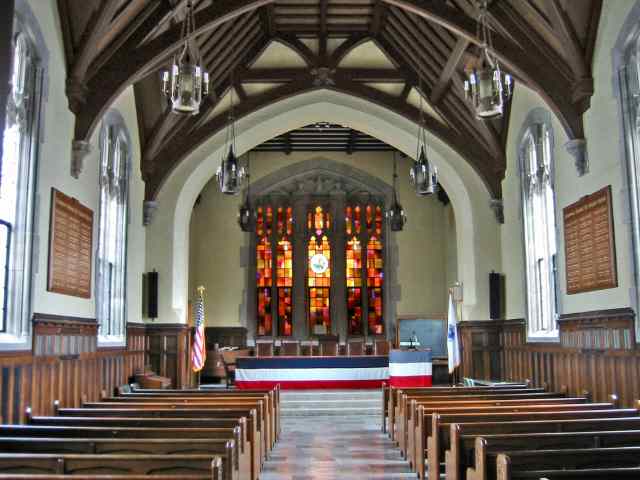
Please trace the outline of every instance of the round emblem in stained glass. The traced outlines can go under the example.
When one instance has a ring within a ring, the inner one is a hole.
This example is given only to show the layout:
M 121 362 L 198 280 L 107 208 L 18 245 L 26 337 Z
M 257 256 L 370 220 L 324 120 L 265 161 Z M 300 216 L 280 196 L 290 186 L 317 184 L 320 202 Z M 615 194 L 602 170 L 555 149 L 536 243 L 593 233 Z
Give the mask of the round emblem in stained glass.
M 313 272 L 320 274 L 324 273 L 329 267 L 329 262 L 326 256 L 322 254 L 314 254 L 310 260 L 310 266 Z

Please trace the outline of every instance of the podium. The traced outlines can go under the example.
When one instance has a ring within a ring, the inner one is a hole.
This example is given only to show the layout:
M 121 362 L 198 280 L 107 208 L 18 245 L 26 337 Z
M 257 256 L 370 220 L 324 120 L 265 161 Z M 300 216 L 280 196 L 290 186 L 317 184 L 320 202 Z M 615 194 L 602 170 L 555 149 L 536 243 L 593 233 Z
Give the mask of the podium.
M 393 387 L 405 388 L 406 387 L 432 387 L 432 354 L 431 349 L 409 350 L 396 350 L 390 350 L 389 359 L 389 385 Z

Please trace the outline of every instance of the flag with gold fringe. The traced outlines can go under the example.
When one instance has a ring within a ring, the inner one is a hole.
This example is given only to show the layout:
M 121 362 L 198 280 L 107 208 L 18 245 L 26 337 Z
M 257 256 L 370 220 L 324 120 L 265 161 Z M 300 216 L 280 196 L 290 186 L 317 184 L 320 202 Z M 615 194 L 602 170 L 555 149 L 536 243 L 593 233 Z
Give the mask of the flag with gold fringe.
M 193 346 L 191 356 L 192 369 L 194 372 L 198 372 L 203 369 L 206 359 L 205 336 L 205 320 L 203 294 L 205 289 L 201 285 L 198 289 L 198 295 L 194 307 L 194 317 L 195 331 L 193 341 Z

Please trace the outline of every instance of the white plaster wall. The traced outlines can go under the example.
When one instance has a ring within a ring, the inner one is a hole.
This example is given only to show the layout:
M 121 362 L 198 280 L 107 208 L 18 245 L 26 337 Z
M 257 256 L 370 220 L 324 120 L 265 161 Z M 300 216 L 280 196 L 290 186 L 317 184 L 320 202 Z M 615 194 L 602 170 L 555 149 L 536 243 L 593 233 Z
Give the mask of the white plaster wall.
M 78 180 L 70 176 L 71 147 L 75 118 L 68 108 L 65 90 L 66 71 L 63 44 L 59 19 L 55 0 L 29 0 L 29 4 L 39 24 L 49 51 L 48 96 L 44 105 L 44 133 L 43 142 L 40 146 L 36 211 L 36 240 L 34 248 L 33 312 L 94 318 L 95 314 L 95 293 L 90 300 L 47 292 L 47 273 L 51 187 L 56 188 L 66 194 L 74 197 L 94 211 L 94 260 L 97 241 L 98 207 L 99 195 L 98 189 L 99 131 L 93 135 L 91 141 L 92 151 L 85 159 L 84 170 Z M 130 208 L 128 278 L 128 321 L 141 321 L 141 276 L 145 263 L 145 232 L 142 226 L 142 201 L 144 194 L 144 185 L 141 180 L 140 169 L 140 149 L 133 91 L 130 87 L 116 101 L 113 106 L 122 114 L 130 134 L 133 145 L 132 172 L 130 184 Z M 95 285 L 92 277 L 92 292 Z
M 242 197 L 221 194 L 214 179 L 206 185 L 201 194 L 200 201 L 193 209 L 190 230 L 190 279 L 189 298 L 193 298 L 197 286 L 204 285 L 207 290 L 207 324 L 212 325 L 239 325 L 239 311 L 245 284 L 246 270 L 240 267 L 240 248 L 246 244 L 244 235 L 236 223 L 237 213 Z M 397 304 L 397 314 L 441 314 L 445 312 L 446 304 L 448 251 L 455 255 L 455 236 L 448 237 L 451 231 L 445 220 L 450 207 L 445 207 L 434 197 L 418 197 L 413 191 L 409 182 L 408 173 L 412 160 L 407 158 L 398 161 L 399 177 L 398 188 L 400 200 L 408 216 L 408 222 L 403 231 L 389 234 L 395 236 L 399 254 L 397 280 L 401 288 L 401 297 Z M 350 165 L 390 183 L 393 169 L 392 154 L 388 152 L 357 152 L 351 155 L 333 152 L 294 152 L 288 156 L 281 153 L 253 153 L 251 163 L 253 182 L 285 166 L 308 160 L 322 158 Z M 447 250 L 447 240 L 453 242 Z
M 455 213 L 451 204 L 450 204 L 445 207 L 444 216 L 444 222 L 445 242 L 444 246 L 445 256 L 446 284 L 447 289 L 452 286 L 455 282 L 459 280 L 456 238 L 457 238 Z
M 159 209 L 149 232 L 147 244 L 147 269 L 156 268 L 160 274 L 160 322 L 184 322 L 187 308 L 188 278 L 189 219 L 193 203 L 217 167 L 222 151 L 224 132 L 220 132 L 199 147 L 176 168 L 158 194 Z M 488 271 L 500 268 L 499 238 L 496 220 L 488 205 L 490 196 L 483 183 L 467 162 L 440 140 L 430 135 L 431 157 L 440 168 L 442 184 L 449 194 L 457 217 L 458 270 L 465 287 L 463 319 L 486 319 L 488 315 Z M 341 123 L 379 138 L 409 155 L 413 154 L 417 140 L 415 125 L 398 115 L 369 102 L 332 91 L 319 90 L 296 96 L 265 108 L 241 120 L 238 125 L 237 151 L 241 154 L 250 148 L 277 135 L 313 122 L 339 119 Z M 172 232 L 172 238 L 166 238 L 166 232 Z
M 578 178 L 574 164 L 574 158 L 568 154 L 564 146 L 568 138 L 557 117 L 553 116 L 553 126 L 555 138 L 554 156 L 556 169 L 556 219 L 558 227 L 558 254 L 560 301 L 560 313 L 572 313 L 593 310 L 629 306 L 632 281 L 632 247 L 629 230 L 624 165 L 624 149 L 621 143 L 619 109 L 613 89 L 613 77 L 611 53 L 623 23 L 634 2 L 611 0 L 604 3 L 600 22 L 593 63 L 594 86 L 595 92 L 591 100 L 591 107 L 584 116 L 584 125 L 590 168 L 589 174 Z M 616 239 L 617 261 L 619 286 L 616 288 L 572 295 L 566 295 L 566 284 L 562 209 L 586 195 L 594 192 L 608 185 L 612 185 L 614 225 Z M 501 229 L 503 271 L 506 275 L 507 318 L 523 318 L 525 314 L 525 282 L 520 183 L 517 164 L 518 136 L 527 114 L 534 108 L 541 107 L 548 108 L 538 94 L 518 84 L 514 93 L 507 146 L 507 171 L 503 186 L 505 222 Z

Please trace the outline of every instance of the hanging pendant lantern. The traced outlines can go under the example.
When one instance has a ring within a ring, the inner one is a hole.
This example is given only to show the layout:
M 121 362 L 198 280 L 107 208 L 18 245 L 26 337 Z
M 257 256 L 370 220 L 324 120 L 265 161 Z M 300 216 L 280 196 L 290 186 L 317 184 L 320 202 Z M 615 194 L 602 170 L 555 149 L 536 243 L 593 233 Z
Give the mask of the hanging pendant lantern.
M 251 232 L 253 228 L 254 213 L 250 203 L 250 152 L 247 152 L 246 174 L 247 186 L 245 198 L 243 204 L 239 208 L 237 220 L 240 227 L 243 232 Z
M 164 71 L 162 75 L 162 92 L 171 101 L 171 111 L 178 114 L 187 115 L 198 115 L 202 101 L 209 93 L 209 75 L 202 65 L 202 59 L 194 36 L 195 26 L 193 7 L 190 0 L 187 5 L 187 14 L 183 23 L 183 27 L 181 36 L 184 42 L 182 50 L 179 56 L 174 56 L 173 63 L 170 71 Z
M 428 160 L 426 152 L 427 147 L 426 136 L 426 131 L 424 127 L 424 110 L 422 104 L 422 89 L 420 83 L 420 90 L 419 94 L 420 100 L 420 122 L 418 136 L 418 142 L 416 156 L 416 160 L 410 170 L 410 176 L 411 182 L 414 186 L 416 193 L 421 196 L 430 195 L 437 192 L 438 179 L 437 166 Z
M 407 221 L 407 218 L 404 210 L 402 206 L 399 202 L 397 196 L 396 184 L 397 182 L 396 155 L 394 150 L 393 157 L 393 192 L 392 203 L 389 209 L 386 213 L 386 217 L 388 218 L 391 231 L 397 232 L 402 230 Z
M 222 158 L 221 163 L 217 170 L 216 175 L 220 190 L 223 194 L 234 195 L 238 193 L 245 176 L 245 172 L 244 168 L 239 167 L 237 158 L 235 152 L 236 135 L 235 134 L 235 119 L 233 111 L 233 80 L 231 77 L 230 84 L 230 109 L 229 122 L 226 133 L 225 150 L 228 148 L 227 156 Z
M 472 103 L 478 119 L 491 119 L 500 118 L 503 114 L 506 101 L 510 98 L 512 91 L 512 79 L 510 75 L 502 72 L 498 61 L 491 52 L 493 48 L 490 33 L 490 28 L 488 24 L 487 1 L 481 0 L 477 28 L 477 35 L 481 39 L 482 57 L 483 66 L 479 69 L 473 69 L 464 83 L 465 98 Z

